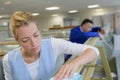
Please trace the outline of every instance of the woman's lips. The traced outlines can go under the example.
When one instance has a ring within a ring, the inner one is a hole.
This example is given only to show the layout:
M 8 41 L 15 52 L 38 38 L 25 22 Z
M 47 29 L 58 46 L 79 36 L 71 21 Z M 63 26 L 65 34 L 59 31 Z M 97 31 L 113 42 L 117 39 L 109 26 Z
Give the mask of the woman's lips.
M 35 47 L 30 50 L 34 51 L 38 50 L 38 47 Z

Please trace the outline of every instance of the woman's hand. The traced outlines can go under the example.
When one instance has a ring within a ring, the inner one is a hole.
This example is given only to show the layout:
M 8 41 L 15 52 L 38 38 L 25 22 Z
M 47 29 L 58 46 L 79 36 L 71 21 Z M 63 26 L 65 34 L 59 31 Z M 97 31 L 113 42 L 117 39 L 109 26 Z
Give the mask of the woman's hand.
M 63 79 L 72 77 L 75 72 L 78 68 L 79 66 L 79 62 L 77 58 L 75 59 L 70 62 L 64 64 L 55 76 L 55 80 L 63 80 Z

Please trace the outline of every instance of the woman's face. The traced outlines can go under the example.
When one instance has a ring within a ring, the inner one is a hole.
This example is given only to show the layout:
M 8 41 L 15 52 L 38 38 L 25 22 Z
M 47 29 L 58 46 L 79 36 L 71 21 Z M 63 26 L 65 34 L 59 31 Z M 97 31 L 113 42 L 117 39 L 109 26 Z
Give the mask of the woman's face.
M 25 52 L 30 53 L 39 53 L 40 49 L 41 41 L 41 36 L 36 24 L 36 23 L 33 22 L 29 22 L 28 25 L 22 26 L 20 27 L 16 30 L 18 38 L 18 41 L 24 50 Z

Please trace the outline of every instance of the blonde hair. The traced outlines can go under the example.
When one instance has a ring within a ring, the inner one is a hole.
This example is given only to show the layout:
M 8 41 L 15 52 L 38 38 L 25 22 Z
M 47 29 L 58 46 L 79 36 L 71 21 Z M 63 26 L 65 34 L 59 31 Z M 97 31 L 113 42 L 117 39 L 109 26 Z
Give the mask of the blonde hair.
M 28 12 L 21 11 L 17 11 L 11 16 L 10 23 L 10 29 L 15 39 L 18 40 L 18 38 L 16 30 L 17 28 L 25 25 L 29 25 L 27 24 L 31 21 L 34 21 L 32 14 Z

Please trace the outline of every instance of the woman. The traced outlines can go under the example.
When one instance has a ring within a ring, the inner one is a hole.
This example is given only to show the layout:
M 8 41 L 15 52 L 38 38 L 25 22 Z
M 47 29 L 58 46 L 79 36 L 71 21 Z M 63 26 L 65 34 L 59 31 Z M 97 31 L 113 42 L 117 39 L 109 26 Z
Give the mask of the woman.
M 8 80 L 49 80 L 55 73 L 57 74 L 55 76 L 55 80 L 62 80 L 62 79 L 67 77 L 71 77 L 73 74 L 78 68 L 78 67 L 91 61 L 96 58 L 99 53 L 98 51 L 99 50 L 94 47 L 86 45 L 73 43 L 60 39 L 53 38 L 41 40 L 41 35 L 38 28 L 39 27 L 31 14 L 32 13 L 19 11 L 13 14 L 10 21 L 10 28 L 16 41 L 22 46 L 11 51 L 6 55 L 5 56 L 3 60 L 3 63 L 5 75 L 5 79 Z M 63 65 L 60 70 L 56 73 L 56 69 L 55 63 L 56 65 L 56 60 L 59 54 L 63 54 L 65 53 L 71 53 L 74 55 L 79 55 L 78 57 L 69 63 Z

